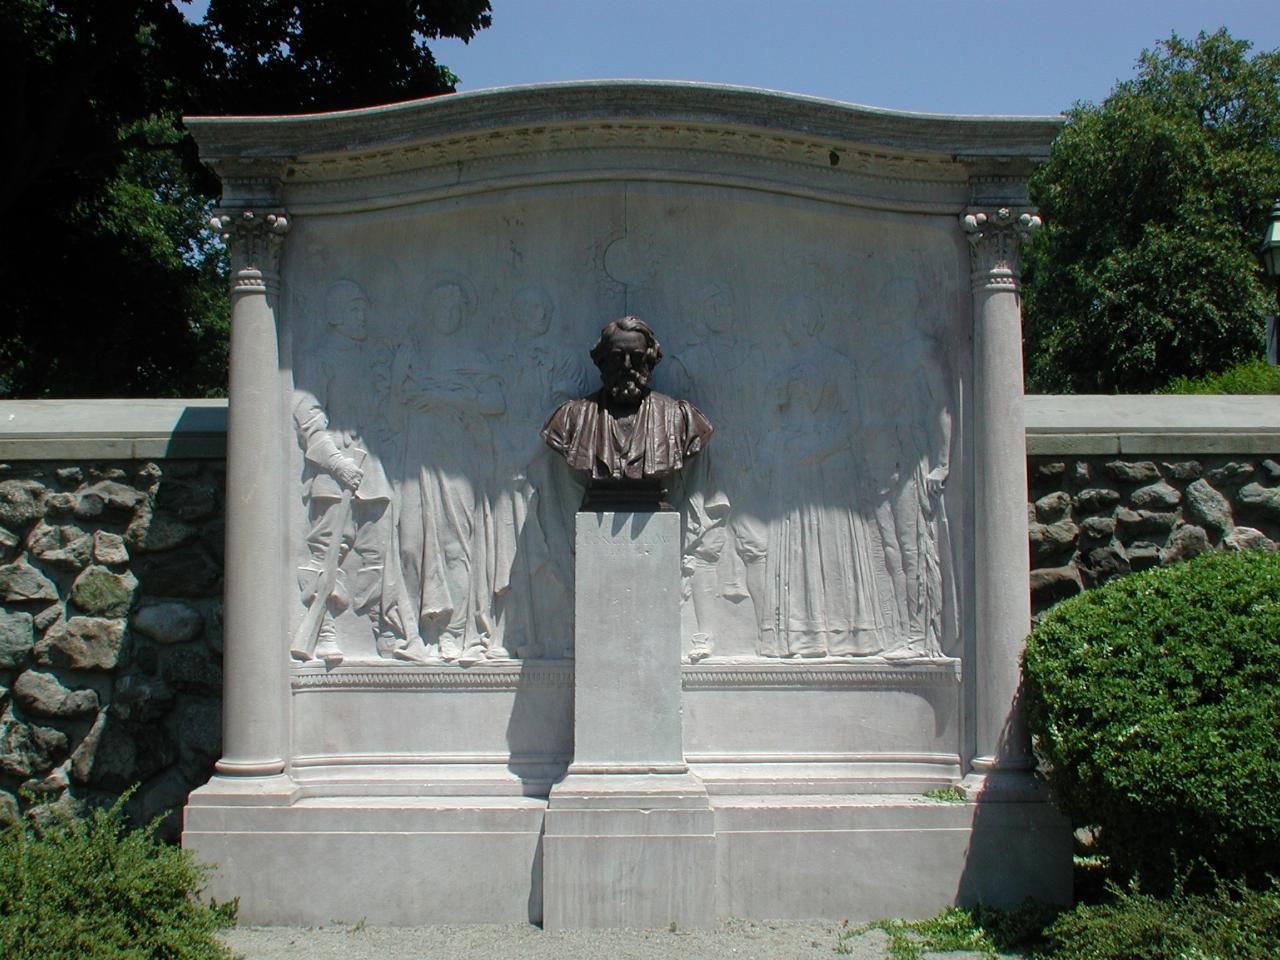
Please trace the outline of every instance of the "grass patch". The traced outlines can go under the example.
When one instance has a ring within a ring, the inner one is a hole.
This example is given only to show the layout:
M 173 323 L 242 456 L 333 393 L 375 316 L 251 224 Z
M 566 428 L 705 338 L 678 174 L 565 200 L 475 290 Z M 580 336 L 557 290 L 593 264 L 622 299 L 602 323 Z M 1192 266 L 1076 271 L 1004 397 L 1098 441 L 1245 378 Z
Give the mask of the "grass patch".
M 854 952 L 853 941 L 875 929 L 888 936 L 887 955 L 891 960 L 921 960 L 926 954 L 964 951 L 995 960 L 1003 953 L 1021 953 L 1039 960 L 1273 960 L 1280 955 L 1280 886 L 1273 880 L 1263 889 L 1252 889 L 1239 880 L 1222 882 L 1207 892 L 1189 893 L 1180 888 L 1161 896 L 1141 892 L 1135 885 L 1124 890 L 1109 884 L 1104 902 L 1064 910 L 1030 900 L 1010 911 L 991 908 L 949 908 L 932 918 L 915 921 L 888 919 L 841 930 L 833 950 L 843 956 Z
M 922 795 L 927 799 L 935 802 L 956 804 L 967 802 L 967 795 L 960 787 L 952 785 L 947 787 L 927 791 Z
M 968 951 L 995 960 L 1001 952 L 1030 950 L 1044 943 L 1044 931 L 1057 915 L 1058 909 L 1030 899 L 1011 911 L 981 906 L 970 908 L 951 907 L 932 918 L 915 921 L 892 919 L 881 920 L 841 931 L 835 949 L 836 954 L 853 953 L 851 941 L 873 930 L 880 930 L 888 936 L 888 957 L 892 960 L 919 960 L 929 952 Z

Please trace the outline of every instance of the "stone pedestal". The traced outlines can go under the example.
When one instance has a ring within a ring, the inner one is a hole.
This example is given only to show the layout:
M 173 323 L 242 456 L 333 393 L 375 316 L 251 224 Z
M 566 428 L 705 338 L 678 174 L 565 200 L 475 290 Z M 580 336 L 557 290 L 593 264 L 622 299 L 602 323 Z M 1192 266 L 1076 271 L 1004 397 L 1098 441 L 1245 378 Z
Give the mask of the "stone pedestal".
M 715 822 L 705 787 L 689 770 L 683 756 L 680 653 L 680 518 L 672 512 L 579 512 L 576 525 L 575 754 L 566 778 L 551 789 L 545 821 L 543 875 L 545 928 L 707 926 L 715 921 Z

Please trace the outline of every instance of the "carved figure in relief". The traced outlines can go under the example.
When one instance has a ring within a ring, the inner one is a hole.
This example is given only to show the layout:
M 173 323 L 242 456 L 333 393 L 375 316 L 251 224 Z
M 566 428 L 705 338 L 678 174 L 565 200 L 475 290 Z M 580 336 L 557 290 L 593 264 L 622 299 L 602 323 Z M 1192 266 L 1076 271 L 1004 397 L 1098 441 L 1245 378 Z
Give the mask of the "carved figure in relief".
M 904 279 L 887 283 L 879 301 L 886 305 L 875 317 L 881 349 L 869 357 L 865 381 L 873 387 L 873 395 L 865 396 L 862 405 L 868 419 L 865 431 L 869 488 L 877 492 L 875 519 L 883 546 L 894 598 L 894 640 L 887 657 L 941 657 L 949 581 L 943 571 L 943 557 L 950 554 L 950 542 L 942 495 L 949 475 L 952 425 L 949 398 L 945 393 L 946 363 L 935 340 L 919 327 L 921 309 L 919 289 L 915 281 Z
M 873 536 L 855 500 L 856 475 L 845 383 L 849 369 L 840 370 L 817 338 L 825 319 L 819 304 L 808 295 L 790 297 L 782 306 L 782 326 L 792 352 L 792 362 L 772 388 L 775 417 L 767 458 L 786 482 L 775 486 L 765 561 L 764 602 L 756 607 L 760 615 L 761 655 L 786 657 L 818 657 L 828 655 L 870 655 L 882 651 L 886 633 Z
M 589 476 L 587 504 L 611 503 L 656 506 L 661 498 L 665 481 L 682 468 L 687 460 L 702 450 L 713 432 L 709 420 L 691 403 L 654 392 L 650 386 L 654 369 L 662 357 L 661 347 L 649 325 L 631 315 L 606 325 L 590 355 L 600 372 L 603 387 L 591 396 L 566 402 L 556 409 L 542 429 L 543 440 L 573 468 Z
M 336 631 L 337 617 L 347 609 L 369 620 L 379 652 L 410 658 L 403 597 L 392 543 L 392 489 L 377 452 L 364 436 L 378 421 L 378 412 L 365 390 L 350 378 L 366 364 L 362 348 L 367 336 L 367 298 L 359 285 L 343 279 L 326 290 L 325 319 L 331 334 L 298 372 L 292 417 L 305 458 L 304 495 L 308 510 L 308 561 L 299 569 L 299 583 L 307 610 L 295 634 L 290 654 L 304 661 L 314 656 L 333 664 L 343 658 Z
M 766 536 L 757 517 L 761 511 L 751 495 L 749 478 L 759 437 L 758 419 L 743 415 L 741 388 L 761 367 L 758 348 L 736 335 L 732 294 L 723 284 L 711 281 L 698 290 L 694 339 L 673 359 L 667 377 L 721 425 L 716 450 L 697 460 L 685 478 L 686 514 L 683 570 L 696 628 L 689 642 L 688 660 L 696 662 L 714 654 L 717 628 L 716 601 L 720 596 L 737 603 L 749 597 L 744 559 L 758 566 L 761 583 Z M 736 480 L 732 504 L 724 480 Z
M 515 294 L 510 305 L 515 334 L 497 360 L 508 402 L 500 437 L 496 476 L 487 504 L 492 519 L 494 560 L 493 598 L 496 625 L 505 645 L 522 657 L 569 655 L 572 637 L 572 538 L 571 519 L 581 498 L 581 488 L 556 464 L 554 455 L 536 436 L 542 421 L 541 411 L 581 394 L 586 388 L 586 373 L 578 359 L 547 336 L 554 314 L 554 302 L 541 286 L 526 286 Z
M 492 458 L 495 443 L 489 421 L 506 410 L 501 385 L 488 358 L 463 344 L 458 335 L 474 305 L 474 297 L 462 281 L 450 281 L 437 284 L 427 295 L 426 316 L 434 335 L 426 342 L 402 346 L 396 353 L 391 374 L 392 401 L 406 409 L 408 424 L 398 526 L 401 563 L 409 589 L 418 603 L 418 628 L 424 642 L 435 644 L 441 659 L 463 662 L 507 658 L 508 652 L 496 641 L 491 602 L 494 579 L 491 518 L 486 507 L 490 478 L 479 465 Z M 414 411 L 430 415 L 415 422 Z

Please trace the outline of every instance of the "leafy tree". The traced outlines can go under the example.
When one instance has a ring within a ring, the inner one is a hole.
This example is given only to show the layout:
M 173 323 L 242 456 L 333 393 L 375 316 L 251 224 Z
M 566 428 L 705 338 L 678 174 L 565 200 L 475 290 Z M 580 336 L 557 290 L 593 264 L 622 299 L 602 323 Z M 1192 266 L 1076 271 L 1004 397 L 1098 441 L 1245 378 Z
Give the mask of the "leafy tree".
M 1143 392 L 1159 387 L 1177 375 L 1197 376 L 1218 371 L 1261 352 L 1265 318 L 1276 302 L 1256 254 L 1271 205 L 1280 192 L 1280 50 L 1249 56 L 1251 45 L 1220 30 L 1189 43 L 1176 35 L 1140 55 L 1136 78 L 1118 84 L 1102 105 L 1076 104 L 1047 162 L 1032 180 L 1032 196 L 1047 224 L 1027 253 L 1025 342 L 1029 388 L 1063 392 Z
M 205 21 L 222 61 L 201 107 L 208 112 L 274 114 L 354 108 L 454 91 L 458 78 L 435 60 L 426 42 L 443 36 L 469 40 L 490 21 L 488 0 L 364 0 L 359 4 L 346 0 L 211 0 Z
M 0 396 L 186 396 L 221 392 L 225 387 L 227 315 L 224 254 L 205 225 L 219 185 L 197 161 L 195 146 L 180 125 L 182 113 L 274 113 L 340 109 L 452 91 L 457 79 L 432 57 L 426 41 L 446 35 L 469 39 L 490 22 L 487 0 L 366 0 L 361 5 L 329 0 L 213 0 L 203 23 L 190 23 L 170 0 L 0 0 L 0 79 L 12 144 L 0 154 L 0 206 L 12 241 L 0 263 L 0 284 L 6 292 L 5 322 L 0 327 Z
M 201 294 L 202 262 L 189 247 L 198 235 L 199 212 L 168 202 L 176 191 L 190 197 L 194 180 L 206 196 L 215 184 L 174 152 L 181 138 L 172 119 L 196 91 L 209 62 L 201 31 L 166 0 L 126 0 L 105 4 L 89 0 L 0 0 L 0 71 L 12 146 L 0 154 L 0 206 L 11 241 L 0 263 L 0 284 L 6 292 L 6 319 L 0 338 L 0 392 L 16 396 L 174 393 L 185 356 L 197 355 L 202 329 L 217 321 Z

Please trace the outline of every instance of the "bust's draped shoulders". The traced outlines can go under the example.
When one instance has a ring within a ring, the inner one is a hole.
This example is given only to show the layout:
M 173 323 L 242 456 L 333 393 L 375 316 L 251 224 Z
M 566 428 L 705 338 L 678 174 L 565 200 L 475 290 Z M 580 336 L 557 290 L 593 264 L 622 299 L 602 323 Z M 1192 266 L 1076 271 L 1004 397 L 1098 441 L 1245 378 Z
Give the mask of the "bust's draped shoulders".
M 713 432 L 711 423 L 692 403 L 652 391 L 641 401 L 629 434 L 619 428 L 603 402 L 602 391 L 591 396 L 566 402 L 553 413 L 542 430 L 542 437 L 550 447 L 560 453 L 571 467 L 599 479 L 641 479 L 666 476 L 681 470 L 685 461 L 703 448 Z

